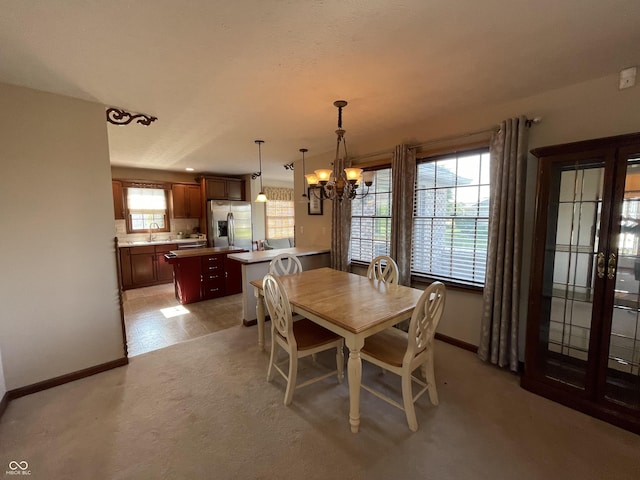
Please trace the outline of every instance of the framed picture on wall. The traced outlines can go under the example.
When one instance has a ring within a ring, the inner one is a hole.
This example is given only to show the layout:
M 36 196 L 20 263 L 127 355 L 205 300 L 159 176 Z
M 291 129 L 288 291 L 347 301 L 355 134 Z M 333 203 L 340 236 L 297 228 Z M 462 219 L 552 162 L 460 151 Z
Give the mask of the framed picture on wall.
M 309 200 L 308 207 L 308 215 L 323 215 L 323 200 L 321 196 L 321 187 L 309 187 L 308 190 L 308 196 Z

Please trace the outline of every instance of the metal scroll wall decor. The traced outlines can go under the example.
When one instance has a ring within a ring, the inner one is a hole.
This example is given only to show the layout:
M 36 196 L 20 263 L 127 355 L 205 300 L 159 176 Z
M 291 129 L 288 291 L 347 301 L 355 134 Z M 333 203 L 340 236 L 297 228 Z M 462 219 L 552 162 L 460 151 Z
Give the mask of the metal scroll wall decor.
M 107 121 L 115 125 L 127 125 L 134 121 L 137 123 L 147 126 L 157 119 L 156 117 L 145 114 L 128 112 L 122 109 L 111 107 L 106 110 Z

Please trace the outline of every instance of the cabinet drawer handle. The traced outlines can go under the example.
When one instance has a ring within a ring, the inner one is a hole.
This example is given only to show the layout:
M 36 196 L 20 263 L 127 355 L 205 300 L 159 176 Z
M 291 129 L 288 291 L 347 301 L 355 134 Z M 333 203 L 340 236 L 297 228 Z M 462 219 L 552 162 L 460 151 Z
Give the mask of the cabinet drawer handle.
M 603 252 L 599 252 L 597 256 L 597 274 L 598 278 L 604 278 L 605 260 L 605 256 Z
M 220 268 L 217 266 L 211 266 L 210 265 L 209 270 L 214 270 Z
M 215 292 L 219 290 L 219 288 L 212 288 L 214 289 L 209 289 L 210 292 Z

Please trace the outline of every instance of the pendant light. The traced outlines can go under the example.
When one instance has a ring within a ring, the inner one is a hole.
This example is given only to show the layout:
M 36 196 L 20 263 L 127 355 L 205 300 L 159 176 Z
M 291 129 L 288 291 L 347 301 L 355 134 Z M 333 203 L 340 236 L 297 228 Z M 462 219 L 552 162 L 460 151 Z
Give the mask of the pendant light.
M 268 200 L 263 190 L 262 177 L 261 151 L 261 146 L 264 140 L 255 140 L 255 143 L 258 144 L 259 154 L 259 172 L 253 175 L 260 177 L 260 191 L 256 198 L 255 202 L 260 203 L 264 203 Z
M 309 199 L 306 192 L 305 185 L 305 180 L 306 176 L 305 174 L 306 170 L 305 165 L 305 153 L 309 150 L 305 148 L 302 148 L 298 150 L 302 153 L 302 170 L 303 180 L 302 178 L 303 184 L 303 192 L 302 197 L 300 201 L 302 203 L 308 203 Z

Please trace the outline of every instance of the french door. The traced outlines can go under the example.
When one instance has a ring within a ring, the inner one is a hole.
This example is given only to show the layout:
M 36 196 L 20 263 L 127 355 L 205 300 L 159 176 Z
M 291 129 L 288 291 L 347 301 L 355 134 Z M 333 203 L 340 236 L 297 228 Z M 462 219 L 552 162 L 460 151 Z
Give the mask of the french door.
M 640 433 L 640 134 L 610 138 L 537 149 L 532 152 L 539 158 L 539 165 L 534 253 L 527 325 L 527 343 L 523 387 Z

